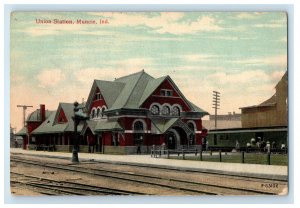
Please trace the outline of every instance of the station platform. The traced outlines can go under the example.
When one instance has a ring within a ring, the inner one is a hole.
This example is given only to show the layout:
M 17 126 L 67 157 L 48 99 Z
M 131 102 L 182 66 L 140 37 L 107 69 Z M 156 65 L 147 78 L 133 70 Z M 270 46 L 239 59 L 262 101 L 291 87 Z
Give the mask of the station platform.
M 111 155 L 107 154 L 85 153 L 80 153 L 78 154 L 80 162 L 93 161 L 110 162 L 122 164 L 126 164 L 141 165 L 147 167 L 153 167 L 168 168 L 180 170 L 186 170 L 198 172 L 202 172 L 222 174 L 226 174 L 237 176 L 244 176 L 261 178 L 279 180 L 288 180 L 288 167 L 286 166 L 251 164 L 233 163 L 217 162 L 199 161 L 183 160 L 175 159 L 155 158 L 150 155 Z M 10 151 L 12 153 L 19 153 L 31 155 L 36 155 L 48 157 L 53 157 L 65 159 L 69 159 L 71 162 L 72 153 L 56 152 L 25 150 L 18 148 L 11 148 Z

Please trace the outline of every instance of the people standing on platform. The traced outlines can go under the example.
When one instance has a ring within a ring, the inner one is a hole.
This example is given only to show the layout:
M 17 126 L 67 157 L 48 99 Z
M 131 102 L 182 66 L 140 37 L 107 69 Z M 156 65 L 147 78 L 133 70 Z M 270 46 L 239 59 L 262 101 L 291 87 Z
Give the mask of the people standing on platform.
M 269 141 L 267 141 L 266 145 L 266 149 L 268 153 L 270 153 L 271 145 Z

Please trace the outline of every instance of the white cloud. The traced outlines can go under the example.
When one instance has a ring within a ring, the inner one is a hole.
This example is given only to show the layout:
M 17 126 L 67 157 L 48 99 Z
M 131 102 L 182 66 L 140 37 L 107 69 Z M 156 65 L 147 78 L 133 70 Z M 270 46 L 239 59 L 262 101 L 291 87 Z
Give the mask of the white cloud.
M 265 28 L 280 28 L 287 27 L 287 19 L 286 15 L 281 19 L 275 20 L 269 21 L 271 22 L 265 23 L 255 24 L 254 27 Z
M 46 70 L 42 70 L 36 77 L 36 78 L 39 82 L 39 84 L 38 85 L 43 88 L 56 86 L 59 83 L 64 80 L 65 80 L 65 74 L 59 69 L 44 69 Z
M 213 58 L 214 58 L 218 57 L 216 55 L 206 54 L 187 54 L 189 55 L 184 55 L 180 57 L 184 59 L 187 61 L 195 62 L 199 62 L 209 60 Z
M 258 58 L 250 58 L 239 60 L 235 60 L 231 61 L 231 62 L 239 64 L 254 65 L 259 65 L 263 64 L 273 66 L 278 66 L 284 68 L 284 69 L 287 68 L 287 55 L 275 55 L 277 56 L 273 56 Z
M 221 27 L 217 25 L 217 21 L 214 18 L 207 16 L 200 17 L 194 21 L 190 22 L 185 22 L 179 21 L 184 17 L 184 13 L 172 12 L 163 12 L 158 15 L 151 17 L 144 15 L 144 13 L 119 13 L 109 13 L 109 15 L 102 13 L 90 13 L 93 15 L 101 16 L 106 15 L 107 18 L 111 18 L 110 23 L 111 26 L 129 26 L 133 27 L 138 26 L 146 26 L 153 29 L 156 32 L 162 34 L 168 33 L 173 34 L 192 34 L 197 32 L 206 31 L 218 31 L 222 29 Z
M 254 19 L 258 17 L 259 16 L 257 12 L 243 12 L 241 13 L 237 13 L 236 17 L 234 18 L 243 19 Z

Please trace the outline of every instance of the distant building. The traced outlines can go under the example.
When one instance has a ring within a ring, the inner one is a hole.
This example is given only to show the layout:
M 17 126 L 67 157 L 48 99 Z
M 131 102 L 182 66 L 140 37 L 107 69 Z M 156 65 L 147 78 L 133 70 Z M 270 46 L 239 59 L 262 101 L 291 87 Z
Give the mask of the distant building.
M 282 78 L 275 87 L 276 93 L 268 99 L 260 104 L 252 106 L 245 107 L 241 107 L 242 114 L 241 118 L 242 122 L 242 128 L 261 127 L 283 126 L 287 126 L 288 122 L 288 76 L 286 72 Z
M 229 112 L 228 114 L 224 115 L 217 115 L 217 127 L 215 127 L 215 115 L 209 115 L 209 120 L 203 120 L 202 123 L 204 128 L 210 131 L 210 130 L 221 129 L 228 129 L 237 128 L 241 128 L 241 114 L 238 114 L 234 112 Z
M 228 114 L 222 115 L 217 115 L 217 120 L 220 121 L 241 121 L 241 114 L 238 114 L 234 112 L 230 113 L 232 112 L 228 112 Z M 209 115 L 209 120 L 215 120 L 215 115 Z

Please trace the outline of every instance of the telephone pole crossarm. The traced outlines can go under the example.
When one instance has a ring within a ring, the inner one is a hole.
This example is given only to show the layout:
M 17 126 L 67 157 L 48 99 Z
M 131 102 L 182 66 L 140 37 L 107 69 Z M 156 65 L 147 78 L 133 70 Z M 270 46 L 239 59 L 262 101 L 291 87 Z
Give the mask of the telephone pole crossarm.
M 23 110 L 23 125 L 25 128 L 26 120 L 25 121 L 26 118 L 26 112 L 27 108 L 32 107 L 34 106 L 28 105 L 17 105 L 18 108 L 22 108 Z

